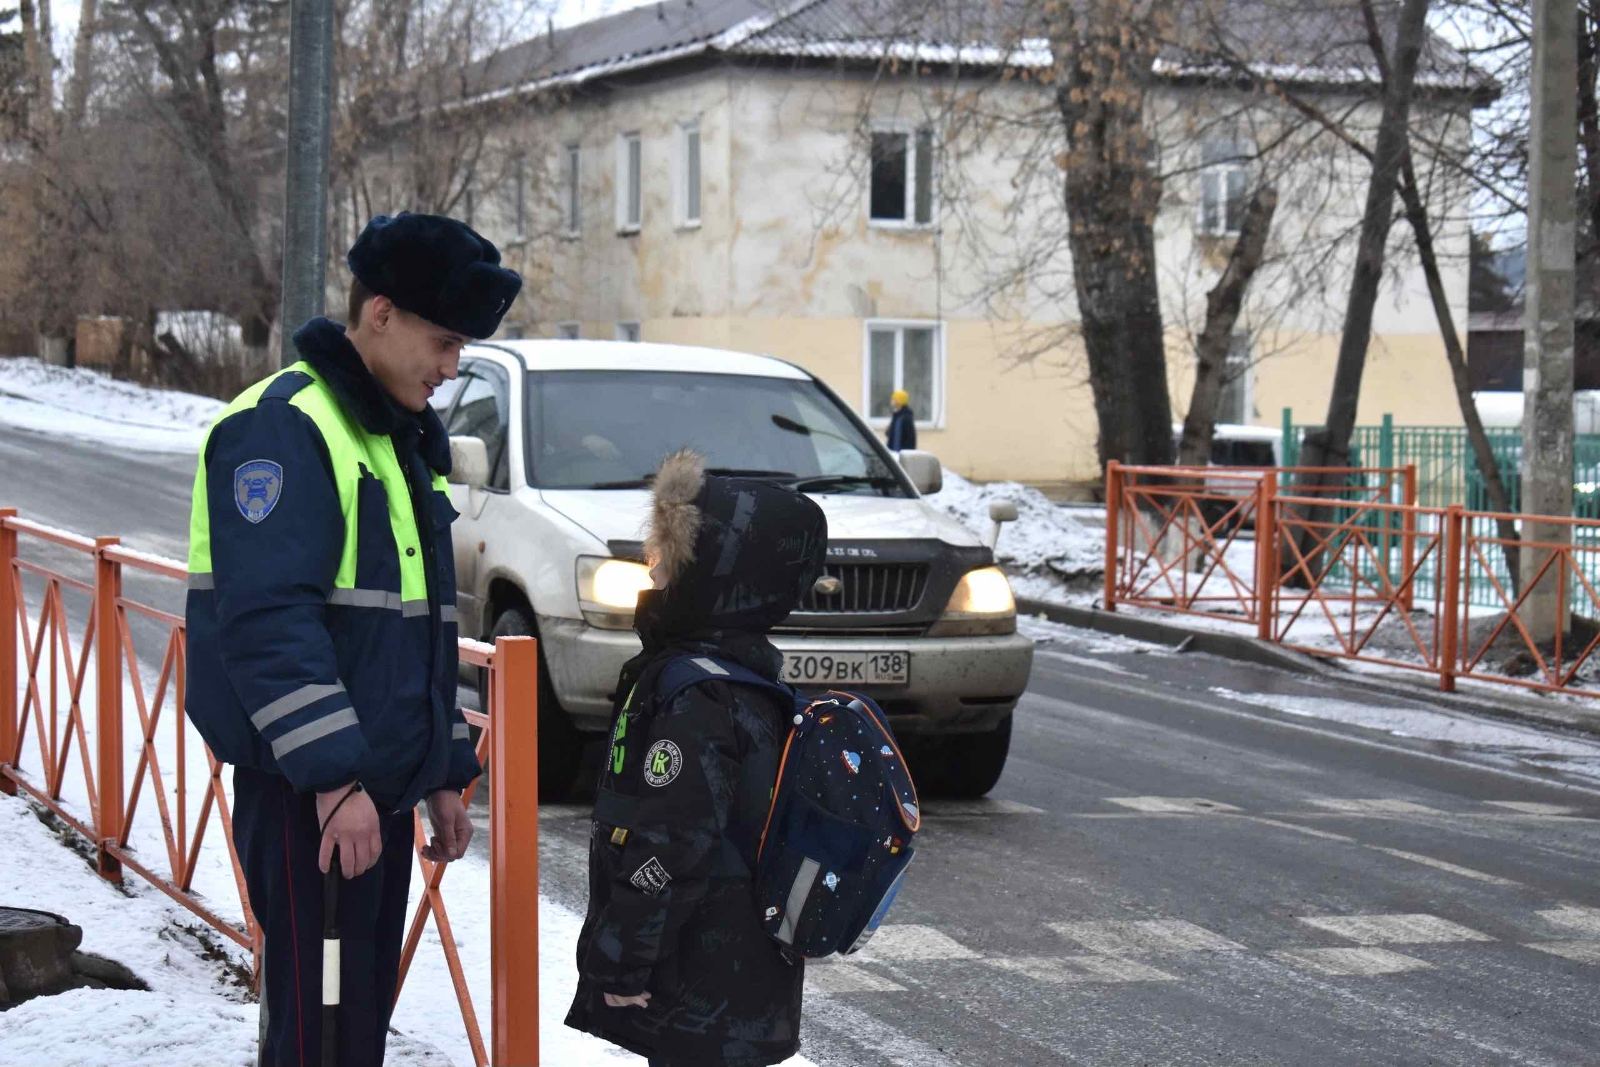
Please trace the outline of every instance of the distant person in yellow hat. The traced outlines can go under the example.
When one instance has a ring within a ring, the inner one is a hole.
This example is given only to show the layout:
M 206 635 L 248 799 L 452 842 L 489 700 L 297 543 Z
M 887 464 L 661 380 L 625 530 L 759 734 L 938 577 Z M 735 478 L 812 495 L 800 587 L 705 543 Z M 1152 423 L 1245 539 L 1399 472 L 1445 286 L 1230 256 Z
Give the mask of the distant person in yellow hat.
M 916 449 L 917 445 L 914 410 L 909 405 L 910 395 L 904 390 L 895 390 L 891 395 L 892 416 L 887 431 L 887 447 L 894 452 Z

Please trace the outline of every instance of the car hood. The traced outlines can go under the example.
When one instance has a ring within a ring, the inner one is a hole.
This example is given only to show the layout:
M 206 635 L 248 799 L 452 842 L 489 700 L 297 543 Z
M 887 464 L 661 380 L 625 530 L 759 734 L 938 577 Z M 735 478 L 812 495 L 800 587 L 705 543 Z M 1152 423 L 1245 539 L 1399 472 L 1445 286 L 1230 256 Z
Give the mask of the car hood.
M 948 515 L 921 499 L 831 494 L 808 494 L 823 510 L 828 520 L 830 541 L 879 540 L 936 540 L 956 546 L 978 546 L 983 543 L 977 536 Z M 645 537 L 651 497 L 647 490 L 544 490 L 540 493 L 545 504 L 587 531 L 602 543 L 617 541 L 637 542 Z

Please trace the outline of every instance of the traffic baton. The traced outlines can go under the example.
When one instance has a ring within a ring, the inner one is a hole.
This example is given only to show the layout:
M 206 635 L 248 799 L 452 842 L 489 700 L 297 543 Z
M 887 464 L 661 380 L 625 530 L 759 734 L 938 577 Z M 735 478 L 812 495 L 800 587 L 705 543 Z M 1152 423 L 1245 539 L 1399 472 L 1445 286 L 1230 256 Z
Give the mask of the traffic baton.
M 340 876 L 339 853 L 335 845 L 328 869 L 323 876 L 322 1015 L 322 1067 L 338 1067 L 338 1013 L 340 1001 L 341 945 L 337 916 Z

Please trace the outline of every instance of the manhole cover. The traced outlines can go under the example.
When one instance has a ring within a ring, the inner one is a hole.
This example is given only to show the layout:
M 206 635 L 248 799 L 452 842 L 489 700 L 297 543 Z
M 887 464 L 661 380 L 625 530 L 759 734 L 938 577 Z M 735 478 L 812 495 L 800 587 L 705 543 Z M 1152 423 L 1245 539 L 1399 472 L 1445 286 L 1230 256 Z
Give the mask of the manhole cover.
M 64 918 L 50 913 L 28 909 L 0 907 L 0 937 L 11 934 L 67 925 Z

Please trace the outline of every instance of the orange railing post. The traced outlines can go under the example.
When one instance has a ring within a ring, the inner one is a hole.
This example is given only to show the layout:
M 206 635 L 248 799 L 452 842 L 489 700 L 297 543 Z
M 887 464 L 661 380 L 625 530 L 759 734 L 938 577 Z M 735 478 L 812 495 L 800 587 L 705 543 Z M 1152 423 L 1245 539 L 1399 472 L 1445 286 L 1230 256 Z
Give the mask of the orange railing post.
M 1457 666 L 1461 599 L 1463 578 L 1462 563 L 1466 547 L 1463 540 L 1464 520 L 1464 508 L 1456 503 L 1448 508 L 1445 521 L 1443 552 L 1444 573 L 1442 578 L 1443 614 L 1439 656 L 1440 686 L 1443 692 L 1454 692 Z
M 1416 464 L 1408 464 L 1403 468 L 1404 480 L 1403 485 L 1405 510 L 1402 515 L 1402 574 L 1403 582 L 1400 587 L 1403 609 L 1409 613 L 1414 609 L 1414 583 L 1408 579 L 1415 565 L 1418 490 Z
M 17 554 L 17 533 L 8 523 L 17 513 L 15 508 L 0 508 L 0 628 L 0 703 L 0 794 L 15 795 L 17 788 L 15 783 L 4 771 L 15 757 L 19 737 L 18 698 L 18 613 L 16 599 L 16 579 L 14 564 Z
M 491 993 L 492 1063 L 499 1067 L 539 1067 L 538 806 L 537 641 L 526 637 L 502 637 L 497 641 L 493 667 L 490 718 Z
M 123 778 L 121 637 L 117 603 L 122 593 L 121 564 L 107 557 L 106 550 L 121 543 L 118 537 L 95 538 L 94 612 L 96 683 L 97 808 L 94 818 L 98 849 L 98 871 L 107 880 L 120 881 L 122 866 L 107 847 L 115 847 L 121 836 L 124 797 Z
M 1273 641 L 1276 617 L 1275 594 L 1278 578 L 1276 561 L 1277 525 L 1276 519 L 1277 469 L 1266 470 L 1258 483 L 1257 492 L 1255 545 L 1256 549 L 1256 598 L 1258 637 L 1264 641 Z
M 1113 459 L 1107 463 L 1106 476 L 1106 525 L 1103 608 L 1107 611 L 1115 611 L 1119 560 L 1119 517 L 1123 477 L 1119 461 Z

